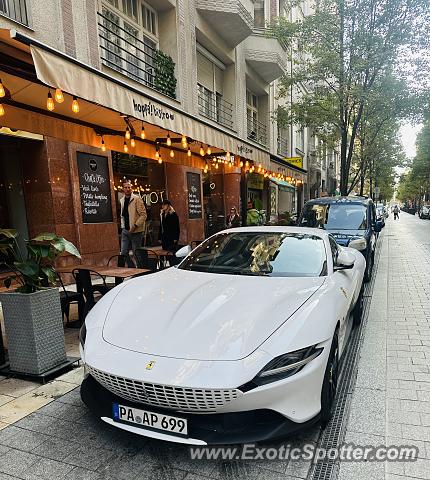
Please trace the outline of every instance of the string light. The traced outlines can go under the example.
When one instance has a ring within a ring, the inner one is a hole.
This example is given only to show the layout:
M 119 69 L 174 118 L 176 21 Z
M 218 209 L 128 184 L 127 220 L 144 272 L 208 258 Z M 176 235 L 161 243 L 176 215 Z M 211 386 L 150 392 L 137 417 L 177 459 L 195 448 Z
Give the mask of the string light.
M 129 127 L 127 126 L 125 134 L 125 137 L 128 141 L 131 137 L 131 135 Z
M 0 116 L 4 116 L 5 114 L 5 110 L 3 104 L 0 103 Z
M 80 109 L 78 101 L 76 96 L 73 96 L 72 106 L 72 110 L 75 114 L 79 113 Z
M 166 142 L 167 146 L 169 146 L 170 148 L 171 144 L 171 140 L 169 132 L 167 134 L 167 138 Z
M 187 156 L 190 157 L 191 157 L 192 153 L 190 149 L 190 147 L 188 147 Z
M 143 141 L 146 137 L 145 129 L 142 121 L 141 134 L 141 138 Z
M 101 145 L 101 149 L 104 153 L 106 151 L 106 147 L 103 136 L 102 137 Z
M 212 152 L 211 151 L 210 145 L 209 147 L 208 145 L 207 152 L 206 151 L 207 155 L 211 155 Z
M 5 90 L 1 80 L 0 78 L 0 98 L 6 97 L 5 96 Z
M 200 151 L 200 155 L 203 156 L 205 155 L 205 152 L 203 148 L 203 144 L 201 142 Z
M 135 148 L 136 144 L 135 140 L 133 137 L 131 140 L 131 147 L 134 148 Z
M 240 161 L 240 164 L 239 164 L 241 168 L 244 166 L 243 161 Z
M 64 96 L 62 90 L 59 88 L 58 87 L 55 91 L 55 99 L 57 102 L 58 103 L 63 103 L 64 101 Z
M 54 101 L 51 93 L 49 89 L 48 93 L 47 102 L 47 108 L 49 111 L 53 111 L 55 107 Z
M 218 169 L 219 167 L 217 162 L 215 165 L 215 169 Z
M 129 149 L 128 150 L 128 146 L 125 140 L 124 143 L 123 148 L 125 153 L 127 153 Z
M 187 148 L 188 143 L 187 142 L 187 137 L 184 135 L 182 135 L 181 143 L 182 143 L 183 148 Z
M 159 164 L 162 164 L 163 161 L 161 157 L 161 154 L 159 154 L 158 161 Z
M 229 151 L 228 152 L 227 150 L 226 155 L 227 160 L 231 161 L 230 160 L 231 155 Z
M 157 144 L 156 149 L 155 158 L 158 159 L 160 158 L 159 147 Z
M 170 150 L 170 157 L 173 158 L 174 158 L 175 155 L 173 150 Z

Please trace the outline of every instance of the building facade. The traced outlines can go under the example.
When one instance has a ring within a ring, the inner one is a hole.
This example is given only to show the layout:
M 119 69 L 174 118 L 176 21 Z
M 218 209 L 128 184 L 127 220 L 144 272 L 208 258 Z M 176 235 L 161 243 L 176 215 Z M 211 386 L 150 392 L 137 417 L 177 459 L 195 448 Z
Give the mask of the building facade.
M 279 15 L 304 15 L 303 6 L 291 12 L 283 1 L 275 0 L 62 0 L 2 0 L 0 4 L 0 77 L 6 94 L 0 99 L 0 178 L 0 225 L 18 228 L 25 238 L 41 231 L 56 231 L 75 243 L 86 260 L 103 261 L 118 250 L 118 202 L 123 178 L 129 178 L 146 203 L 148 211 L 148 242 L 156 242 L 161 199 L 170 198 L 181 218 L 181 243 L 199 240 L 225 226 L 225 216 L 233 205 L 241 211 L 243 224 L 251 208 L 265 211 L 265 220 L 276 222 L 285 212 L 296 213 L 308 198 L 329 190 L 334 153 L 326 152 L 320 167 L 311 159 L 318 141 L 307 128 L 279 128 L 275 119 L 278 105 L 289 101 L 277 97 L 278 80 L 294 67 L 286 60 L 286 47 L 266 34 L 265 26 Z M 309 179 L 307 173 L 310 167 L 320 173 Z

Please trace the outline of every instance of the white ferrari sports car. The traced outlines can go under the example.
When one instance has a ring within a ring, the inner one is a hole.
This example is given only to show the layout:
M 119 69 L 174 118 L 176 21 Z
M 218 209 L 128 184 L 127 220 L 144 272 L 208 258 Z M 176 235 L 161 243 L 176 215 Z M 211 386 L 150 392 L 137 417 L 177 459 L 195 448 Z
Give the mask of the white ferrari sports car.
M 358 250 L 338 246 L 329 233 L 318 229 L 292 227 L 246 227 L 226 230 L 213 235 L 192 251 L 186 246 L 176 256 L 184 257 L 178 266 L 124 282 L 102 297 L 88 315 L 80 333 L 81 355 L 85 365 L 85 378 L 81 387 L 81 397 L 92 412 L 110 425 L 147 437 L 196 445 L 254 442 L 283 437 L 316 421 L 328 422 L 336 391 L 340 360 L 346 348 L 352 325 L 360 322 L 363 306 L 363 278 L 366 260 Z

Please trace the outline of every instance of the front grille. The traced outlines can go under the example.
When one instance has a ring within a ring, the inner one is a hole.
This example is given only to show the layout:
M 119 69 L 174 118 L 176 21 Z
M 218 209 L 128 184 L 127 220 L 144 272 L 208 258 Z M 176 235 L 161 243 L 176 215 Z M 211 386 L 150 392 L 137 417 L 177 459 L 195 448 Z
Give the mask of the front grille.
M 213 412 L 243 394 L 239 389 L 200 389 L 149 383 L 130 379 L 109 374 L 88 366 L 89 372 L 95 379 L 107 389 L 113 393 L 123 398 L 140 403 L 187 412 Z

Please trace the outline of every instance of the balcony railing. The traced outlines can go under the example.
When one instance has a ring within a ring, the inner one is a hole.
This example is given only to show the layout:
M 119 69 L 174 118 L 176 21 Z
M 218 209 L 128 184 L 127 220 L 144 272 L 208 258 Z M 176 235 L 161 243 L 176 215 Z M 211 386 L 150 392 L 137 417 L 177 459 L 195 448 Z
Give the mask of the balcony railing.
M 123 28 L 117 23 L 110 18 L 98 12 L 98 26 L 101 56 L 102 62 L 109 67 L 144 85 L 159 91 L 175 98 L 176 79 L 174 75 L 174 65 L 172 61 L 171 72 L 166 72 L 165 67 L 162 73 L 158 72 L 157 63 L 160 55 L 167 57 L 156 48 L 156 43 L 148 39 L 141 40 L 134 33 Z
M 27 10 L 26 0 L 0 0 L 0 13 L 20 23 L 28 26 L 29 22 L 28 9 Z
M 255 119 L 248 115 L 247 118 L 247 135 L 248 139 L 252 140 L 264 146 L 267 146 L 267 126 Z
M 198 102 L 199 112 L 201 115 L 229 128 L 232 129 L 233 125 L 233 105 L 227 101 L 218 93 L 212 92 L 201 85 L 198 85 Z
M 278 136 L 277 143 L 277 151 L 278 155 L 286 157 L 287 155 L 288 157 L 288 140 L 284 138 L 279 138 Z

